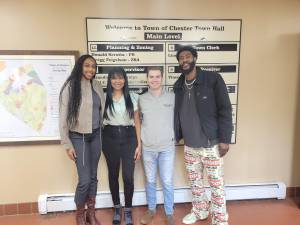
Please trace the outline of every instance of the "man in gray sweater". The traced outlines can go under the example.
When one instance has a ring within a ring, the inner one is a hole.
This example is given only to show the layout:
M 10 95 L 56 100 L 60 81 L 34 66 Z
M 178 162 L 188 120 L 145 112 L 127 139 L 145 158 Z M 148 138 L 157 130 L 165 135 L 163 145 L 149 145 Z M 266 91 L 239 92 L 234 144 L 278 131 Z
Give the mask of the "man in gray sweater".
M 173 178 L 173 173 L 175 154 L 174 125 L 173 126 L 175 97 L 173 93 L 166 92 L 162 87 L 163 73 L 161 67 L 148 67 L 147 77 L 149 88 L 148 92 L 140 96 L 139 101 L 139 105 L 142 119 L 141 128 L 141 134 L 143 153 L 143 161 L 146 178 L 146 192 L 148 205 L 148 209 L 145 215 L 141 219 L 141 224 L 149 224 L 155 215 L 156 207 L 156 188 L 157 168 L 159 168 L 160 177 L 163 189 L 164 199 L 164 207 L 167 218 L 167 225 L 174 225 L 175 223 L 173 216 L 174 197 Z

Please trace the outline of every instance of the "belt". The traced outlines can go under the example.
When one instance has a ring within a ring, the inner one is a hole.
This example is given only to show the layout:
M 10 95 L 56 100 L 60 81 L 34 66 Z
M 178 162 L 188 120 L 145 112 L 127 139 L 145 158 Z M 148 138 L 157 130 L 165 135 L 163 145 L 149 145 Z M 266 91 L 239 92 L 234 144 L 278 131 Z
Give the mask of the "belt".
M 134 128 L 134 126 L 130 125 L 129 126 L 125 126 L 117 125 L 119 126 L 111 125 L 107 125 L 103 128 L 117 129 L 125 129 Z

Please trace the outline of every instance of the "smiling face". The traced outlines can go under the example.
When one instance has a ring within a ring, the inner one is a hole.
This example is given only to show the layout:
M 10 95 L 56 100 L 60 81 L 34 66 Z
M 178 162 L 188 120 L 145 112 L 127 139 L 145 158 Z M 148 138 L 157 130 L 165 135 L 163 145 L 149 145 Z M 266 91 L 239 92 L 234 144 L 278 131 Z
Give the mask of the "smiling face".
M 96 72 L 96 63 L 92 58 L 88 58 L 83 62 L 82 73 L 83 77 L 87 80 L 90 80 L 95 76 Z
M 149 88 L 153 90 L 157 90 L 161 88 L 162 84 L 162 74 L 160 70 L 149 70 L 148 73 L 147 77 Z
M 114 91 L 118 91 L 123 90 L 123 89 L 125 82 L 124 76 L 121 74 L 114 74 L 111 78 L 111 85 Z
M 196 61 L 196 57 L 194 57 L 192 53 L 189 51 L 182 51 L 179 55 L 178 59 L 179 65 L 179 66 L 181 70 L 184 74 L 189 74 L 195 67 Z

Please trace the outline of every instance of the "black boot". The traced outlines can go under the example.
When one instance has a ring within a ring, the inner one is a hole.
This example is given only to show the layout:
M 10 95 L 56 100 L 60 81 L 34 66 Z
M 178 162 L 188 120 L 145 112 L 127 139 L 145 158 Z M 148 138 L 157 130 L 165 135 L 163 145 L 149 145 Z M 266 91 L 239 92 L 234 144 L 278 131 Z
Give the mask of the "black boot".
M 122 206 L 120 203 L 119 205 L 115 205 L 114 208 L 114 214 L 112 223 L 115 225 L 120 225 L 121 221 L 122 213 Z
M 132 208 L 124 208 L 124 215 L 125 225 L 133 225 L 132 216 Z

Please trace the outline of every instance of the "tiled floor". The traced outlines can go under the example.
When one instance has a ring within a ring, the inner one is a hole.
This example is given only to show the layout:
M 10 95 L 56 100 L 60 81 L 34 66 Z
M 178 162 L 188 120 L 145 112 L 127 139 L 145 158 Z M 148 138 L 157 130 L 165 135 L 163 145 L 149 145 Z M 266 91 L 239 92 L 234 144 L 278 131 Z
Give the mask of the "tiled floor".
M 230 217 L 229 221 L 230 225 L 300 225 L 300 209 L 298 209 L 297 205 L 293 199 L 290 198 L 285 200 L 264 200 L 242 201 L 228 201 L 228 209 Z M 75 225 L 74 212 L 69 212 L 67 213 L 54 213 L 41 216 L 37 214 L 28 215 L 6 216 L 0 216 L 0 225 Z M 191 204 L 176 204 L 175 211 L 175 219 L 177 225 L 182 225 L 181 220 L 184 215 L 188 213 L 191 207 Z M 112 209 L 99 209 L 97 212 L 97 216 L 103 225 L 111 225 L 111 218 L 113 213 Z M 158 206 L 157 214 L 150 225 L 166 225 L 164 217 L 163 206 Z M 134 224 L 139 224 L 139 220 L 146 210 L 146 207 L 134 207 L 133 212 Z M 197 225 L 210 225 L 210 219 L 194 223 Z

